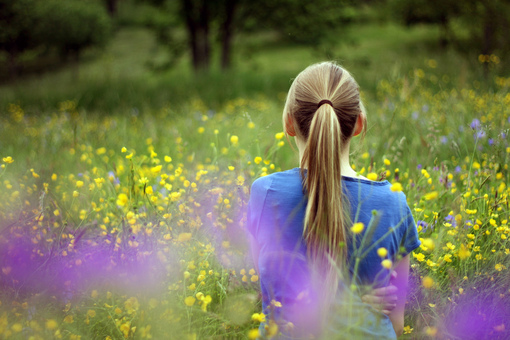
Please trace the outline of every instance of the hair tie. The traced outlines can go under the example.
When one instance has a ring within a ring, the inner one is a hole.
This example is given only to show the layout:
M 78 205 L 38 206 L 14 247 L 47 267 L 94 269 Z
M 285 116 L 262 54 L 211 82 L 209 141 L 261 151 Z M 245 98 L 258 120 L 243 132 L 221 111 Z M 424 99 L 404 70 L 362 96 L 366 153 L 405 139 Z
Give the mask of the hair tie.
M 326 99 L 322 100 L 317 104 L 317 109 L 324 104 L 328 104 L 332 107 L 333 107 L 333 103 L 329 100 Z

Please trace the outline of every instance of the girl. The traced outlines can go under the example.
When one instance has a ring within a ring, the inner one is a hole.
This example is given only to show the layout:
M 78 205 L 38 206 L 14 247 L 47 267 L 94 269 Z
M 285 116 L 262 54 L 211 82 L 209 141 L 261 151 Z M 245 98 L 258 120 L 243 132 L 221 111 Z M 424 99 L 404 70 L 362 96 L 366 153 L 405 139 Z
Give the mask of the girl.
M 390 190 L 391 185 L 388 181 L 376 182 L 359 175 L 351 167 L 349 161 L 349 147 L 351 138 L 365 132 L 366 119 L 357 83 L 346 70 L 331 62 L 324 62 L 310 66 L 300 73 L 290 87 L 283 114 L 283 124 L 286 135 L 294 137 L 299 151 L 300 167 L 259 178 L 252 185 L 248 210 L 248 228 L 251 235 L 253 257 L 260 275 L 263 311 L 267 320 L 259 329 L 262 336 L 279 334 L 284 337 L 305 338 L 318 335 L 340 338 L 364 338 L 393 339 L 402 332 L 405 300 L 405 293 L 409 270 L 409 253 L 420 245 L 416 227 L 404 194 Z M 388 287 L 392 269 L 396 274 L 392 283 L 397 287 L 398 295 Z M 380 304 L 378 308 L 373 308 L 376 302 Z

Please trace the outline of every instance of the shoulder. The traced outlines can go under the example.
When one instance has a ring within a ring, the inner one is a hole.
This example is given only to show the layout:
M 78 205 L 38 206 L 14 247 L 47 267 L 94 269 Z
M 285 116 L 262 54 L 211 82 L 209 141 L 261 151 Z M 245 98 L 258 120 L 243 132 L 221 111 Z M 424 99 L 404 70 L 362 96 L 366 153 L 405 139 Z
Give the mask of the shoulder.
M 257 193 L 266 192 L 269 190 L 273 190 L 278 191 L 287 188 L 302 188 L 302 184 L 299 169 L 295 167 L 295 169 L 288 170 L 280 172 L 273 173 L 266 176 L 260 177 L 255 180 L 252 184 L 251 189 L 251 193 Z

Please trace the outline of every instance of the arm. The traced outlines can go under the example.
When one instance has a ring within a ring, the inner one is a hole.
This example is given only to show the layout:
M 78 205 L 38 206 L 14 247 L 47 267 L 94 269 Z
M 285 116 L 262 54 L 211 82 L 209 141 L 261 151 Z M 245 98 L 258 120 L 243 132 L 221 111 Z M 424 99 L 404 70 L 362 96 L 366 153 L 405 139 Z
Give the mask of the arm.
M 389 315 L 391 321 L 394 329 L 398 337 L 402 334 L 404 326 L 404 310 L 405 306 L 410 263 L 409 255 L 407 255 L 395 264 L 394 270 L 397 272 L 397 276 L 393 283 L 397 288 L 398 291 L 397 296 L 396 306 Z
M 375 289 L 361 297 L 362 301 L 369 304 L 374 308 L 389 316 L 389 317 L 398 336 L 402 333 L 404 325 L 404 311 L 406 296 L 406 290 L 409 272 L 409 255 L 407 255 L 398 262 L 391 273 L 391 282 L 389 286 Z

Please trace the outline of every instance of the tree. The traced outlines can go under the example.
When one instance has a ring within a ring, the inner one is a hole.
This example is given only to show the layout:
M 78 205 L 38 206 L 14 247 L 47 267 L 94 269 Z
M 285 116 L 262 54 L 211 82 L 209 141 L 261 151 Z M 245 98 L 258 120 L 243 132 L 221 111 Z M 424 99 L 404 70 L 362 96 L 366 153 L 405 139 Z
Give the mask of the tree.
M 397 18 L 407 25 L 411 25 L 419 23 L 430 23 L 439 24 L 443 31 L 440 41 L 443 46 L 449 41 L 455 41 L 461 50 L 476 51 L 481 54 L 488 55 L 495 53 L 506 54 L 510 43 L 510 1 L 506 0 L 468 0 L 460 2 L 453 0 L 390 0 L 390 8 Z M 453 19 L 462 24 L 462 29 L 456 33 L 450 28 Z
M 463 3 L 452 0 L 394 0 L 390 2 L 390 7 L 396 18 L 401 21 L 407 26 L 409 26 L 421 23 L 427 23 L 438 24 L 441 29 L 440 43 L 444 48 L 452 38 L 451 34 L 450 25 L 451 20 L 461 15 Z
M 103 46 L 110 36 L 111 28 L 111 20 L 100 2 L 91 0 L 0 0 L 0 49 L 7 52 L 9 60 L 9 71 L 11 78 L 15 78 L 19 72 L 18 56 L 28 50 L 39 48 L 43 50 L 54 48 L 59 51 L 63 59 L 71 57 L 77 62 L 83 49 L 92 46 Z
M 111 20 L 103 6 L 94 1 L 72 0 L 61 1 L 59 0 L 44 0 L 38 2 L 41 19 L 37 31 L 40 43 L 55 47 L 60 53 L 64 60 L 71 58 L 78 66 L 81 52 L 86 48 L 93 46 L 104 46 L 111 34 Z
M 176 12 L 181 21 L 167 20 L 173 24 L 167 26 L 163 25 L 164 20 L 154 20 L 158 23 L 148 23 L 151 27 L 156 28 L 157 36 L 163 39 L 165 45 L 175 51 L 175 47 L 180 41 L 173 32 L 183 25 L 186 30 L 186 42 L 195 72 L 206 71 L 210 68 L 212 49 L 214 45 L 212 37 L 219 37 L 221 69 L 228 69 L 231 65 L 232 46 L 235 35 L 249 28 L 275 30 L 281 33 L 284 39 L 289 39 L 295 42 L 315 45 L 320 44 L 331 31 L 349 22 L 349 18 L 344 13 L 345 5 L 350 1 L 326 0 L 305 1 L 301 0 L 261 0 L 257 1 L 243 0 L 179 0 L 178 2 L 169 0 L 148 0 L 154 5 L 166 11 L 169 17 L 175 17 Z
M 0 0 L 0 50 L 6 51 L 8 56 L 8 68 L 11 79 L 15 79 L 19 71 L 18 62 L 18 56 L 27 49 L 34 48 L 37 44 L 33 34 L 33 26 L 37 16 L 35 8 L 36 0 Z

